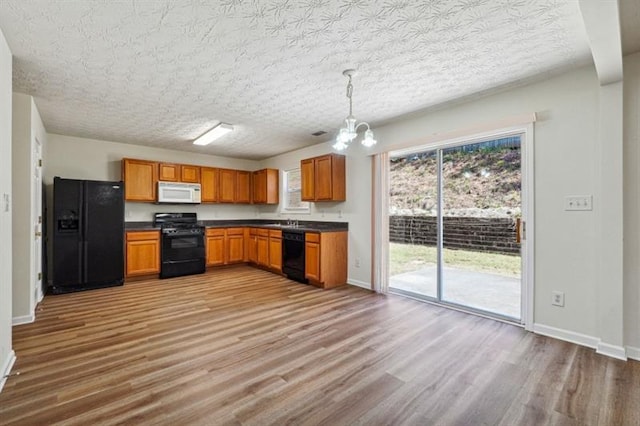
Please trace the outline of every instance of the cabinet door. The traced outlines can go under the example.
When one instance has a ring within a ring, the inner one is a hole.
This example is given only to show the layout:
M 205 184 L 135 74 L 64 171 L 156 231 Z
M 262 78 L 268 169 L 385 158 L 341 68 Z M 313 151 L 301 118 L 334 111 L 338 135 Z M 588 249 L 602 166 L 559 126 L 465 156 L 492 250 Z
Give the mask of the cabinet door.
M 257 253 L 258 251 L 257 260 L 257 264 L 264 266 L 269 266 L 269 236 L 260 236 L 260 234 L 257 238 Z
M 236 190 L 236 170 L 226 169 L 219 169 L 219 201 L 225 203 L 231 203 L 235 202 L 236 198 L 235 192 Z
M 266 169 L 253 172 L 253 203 L 262 204 L 267 202 L 267 173 Z
M 249 262 L 254 263 L 254 264 L 258 262 L 258 254 L 257 241 L 257 237 L 256 233 L 252 230 L 253 231 L 250 231 L 248 247 L 248 258 Z
M 236 196 L 235 203 L 251 203 L 251 173 L 247 171 L 236 170 Z
M 219 198 L 219 189 L 218 168 L 212 168 L 202 167 L 200 172 L 201 184 L 201 201 L 210 203 L 214 202 L 218 202 Z
M 225 261 L 224 254 L 225 256 L 225 245 L 224 230 L 217 230 L 223 232 L 218 232 L 212 233 L 208 231 L 206 239 L 206 262 L 207 266 L 215 266 L 224 265 Z
M 280 272 L 282 269 L 282 242 L 281 238 L 273 237 L 269 237 L 269 267 Z
M 315 174 L 314 159 L 306 159 L 301 161 L 301 199 L 304 201 L 315 201 Z
M 157 274 L 160 270 L 160 242 L 158 238 L 152 239 L 128 240 L 126 244 L 126 277 L 130 276 L 152 274 Z
M 200 167 L 196 166 L 186 165 L 180 165 L 180 179 L 182 182 L 195 183 L 200 183 Z
M 321 281 L 320 272 L 320 244 L 315 242 L 305 242 L 305 277 L 309 279 L 313 279 L 317 281 Z
M 175 182 L 180 180 L 180 165 L 176 164 L 164 163 L 159 163 L 159 181 L 168 181 Z
M 125 201 L 141 201 L 156 202 L 156 195 L 158 176 L 158 163 L 149 161 L 130 159 L 123 159 L 122 166 L 122 178 L 125 183 Z
M 244 261 L 244 228 L 228 228 L 226 231 L 226 263 L 240 263 Z
M 329 154 L 325 156 L 317 157 L 315 160 L 315 196 L 316 200 L 332 200 L 332 158 Z

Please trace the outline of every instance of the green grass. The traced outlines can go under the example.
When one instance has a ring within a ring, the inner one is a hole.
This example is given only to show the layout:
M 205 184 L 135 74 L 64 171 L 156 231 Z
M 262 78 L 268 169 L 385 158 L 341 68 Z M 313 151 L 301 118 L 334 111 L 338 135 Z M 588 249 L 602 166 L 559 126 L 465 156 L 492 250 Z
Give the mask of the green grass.
M 506 276 L 519 277 L 521 273 L 521 257 L 516 256 L 481 252 L 447 249 L 443 250 L 445 266 L 475 271 L 492 273 Z M 430 246 L 390 243 L 390 276 L 405 272 L 414 271 L 426 266 L 435 265 L 437 260 L 436 248 Z

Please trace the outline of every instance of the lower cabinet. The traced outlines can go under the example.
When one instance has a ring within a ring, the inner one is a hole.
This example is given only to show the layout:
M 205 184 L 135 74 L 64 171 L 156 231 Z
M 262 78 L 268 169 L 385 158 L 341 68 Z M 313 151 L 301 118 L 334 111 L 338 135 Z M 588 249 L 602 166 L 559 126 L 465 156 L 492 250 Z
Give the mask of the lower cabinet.
M 127 231 L 126 236 L 126 277 L 130 277 L 143 275 L 158 274 L 160 271 L 160 231 Z
M 269 230 L 269 268 L 278 272 L 282 271 L 282 230 Z
M 248 260 L 250 263 L 257 264 L 258 260 L 257 237 L 257 228 L 250 228 L 249 231 L 248 242 L 247 246 L 248 254 Z
M 269 229 L 257 229 L 257 264 L 263 266 L 268 267 L 269 263 Z
M 245 255 L 244 250 L 245 243 L 244 240 L 244 228 L 227 228 L 226 230 L 225 251 L 226 259 L 226 264 L 240 263 L 244 262 Z
M 336 232 L 327 232 L 319 233 L 307 232 L 305 235 L 305 276 L 309 281 L 313 285 L 324 288 L 330 288 L 345 284 L 347 280 L 348 250 L 347 251 L 348 235 L 347 231 L 340 231 Z
M 244 228 L 211 228 L 206 230 L 206 262 L 207 266 L 218 266 L 236 263 L 241 263 L 245 261 L 245 245 Z
M 219 266 L 225 264 L 225 258 L 224 254 L 225 250 L 225 229 L 206 229 L 206 266 Z

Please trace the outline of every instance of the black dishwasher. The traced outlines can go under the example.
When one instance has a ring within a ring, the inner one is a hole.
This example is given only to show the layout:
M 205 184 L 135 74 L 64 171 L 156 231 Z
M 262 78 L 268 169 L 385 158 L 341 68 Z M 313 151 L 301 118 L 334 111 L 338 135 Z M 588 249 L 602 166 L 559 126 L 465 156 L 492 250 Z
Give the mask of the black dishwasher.
M 305 234 L 303 230 L 291 229 L 287 229 L 282 231 L 282 247 L 283 273 L 287 275 L 288 278 L 305 284 L 309 282 L 305 277 Z

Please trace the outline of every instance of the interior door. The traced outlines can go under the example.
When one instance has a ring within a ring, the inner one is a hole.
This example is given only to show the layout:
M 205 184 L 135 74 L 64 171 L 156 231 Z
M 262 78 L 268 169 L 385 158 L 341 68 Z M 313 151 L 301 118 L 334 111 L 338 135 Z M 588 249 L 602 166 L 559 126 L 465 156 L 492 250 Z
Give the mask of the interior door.
M 33 207 L 32 220 L 34 232 L 34 243 L 33 248 L 34 268 L 33 272 L 35 279 L 35 287 L 38 300 L 44 292 L 42 273 L 43 269 L 42 261 L 43 231 L 42 184 L 42 162 L 41 145 L 38 139 L 35 140 L 33 156 L 34 162 L 33 172 L 34 172 L 32 183 L 33 187 L 32 193 L 33 197 L 32 203 Z

